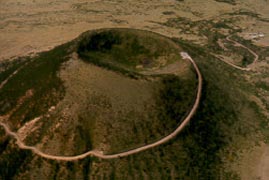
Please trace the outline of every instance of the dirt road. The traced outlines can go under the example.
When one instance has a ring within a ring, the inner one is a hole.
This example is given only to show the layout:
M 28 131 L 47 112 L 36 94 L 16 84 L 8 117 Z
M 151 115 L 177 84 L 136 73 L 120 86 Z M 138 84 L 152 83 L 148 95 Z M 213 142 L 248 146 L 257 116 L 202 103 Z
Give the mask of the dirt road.
M 246 49 L 252 54 L 253 54 L 255 58 L 252 64 L 257 62 L 259 58 L 259 57 L 254 51 L 240 43 L 235 41 L 231 39 L 230 40 L 230 36 L 227 36 L 226 39 L 227 40 L 234 43 L 234 44 Z
M 255 57 L 251 65 L 247 65 L 249 66 L 247 67 L 241 67 L 234 64 L 218 57 L 217 58 L 222 61 L 237 69 L 244 71 L 250 71 L 251 69 L 251 67 L 249 67 L 253 64 L 254 64 L 258 61 L 259 57 L 255 52 L 242 44 L 231 39 L 230 40 L 230 36 L 228 36 L 227 35 L 226 40 L 231 42 L 235 44 L 235 45 L 243 48 L 247 50 Z
M 11 136 L 16 139 L 16 142 L 20 149 L 29 150 L 38 155 L 44 158 L 63 161 L 74 161 L 80 159 L 82 159 L 88 156 L 94 156 L 103 159 L 113 159 L 127 156 L 141 152 L 155 147 L 165 143 L 172 139 L 173 138 L 180 133 L 183 129 L 189 122 L 195 113 L 199 105 L 202 89 L 202 76 L 198 67 L 192 58 L 186 52 L 182 52 L 180 53 L 183 59 L 186 59 L 190 61 L 194 67 L 196 71 L 198 78 L 198 84 L 197 93 L 196 97 L 195 102 L 190 112 L 180 125 L 170 134 L 163 138 L 153 143 L 134 149 L 120 153 L 108 155 L 107 154 L 103 154 L 101 151 L 93 150 L 86 152 L 86 153 L 74 156 L 63 156 L 53 155 L 47 154 L 45 153 L 33 146 L 28 146 L 24 144 L 24 143 L 15 132 L 12 132 L 6 123 L 0 122 L 0 124 L 5 130 L 8 135 Z M 9 78 L 6 79 L 10 79 L 10 76 Z

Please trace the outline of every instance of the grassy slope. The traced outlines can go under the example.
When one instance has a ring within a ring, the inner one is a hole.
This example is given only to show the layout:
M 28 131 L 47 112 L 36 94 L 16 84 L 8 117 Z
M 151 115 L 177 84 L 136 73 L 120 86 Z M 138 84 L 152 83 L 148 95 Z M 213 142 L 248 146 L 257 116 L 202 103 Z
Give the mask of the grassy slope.
M 17 59 L 12 61 L 1 62 L 0 65 L 0 82 L 4 81 L 7 77 L 8 77 L 15 71 L 25 63 L 25 60 L 24 60 L 20 58 Z
M 170 76 L 162 78 L 161 83 L 161 88 L 153 98 L 157 101 L 152 105 L 149 103 L 144 105 L 145 111 L 142 115 L 134 111 L 124 116 L 119 118 L 125 121 L 130 123 L 125 123 L 126 129 L 130 129 L 130 131 L 123 133 L 125 128 L 120 127 L 121 130 L 123 128 L 122 132 L 112 133 L 113 141 L 110 142 L 113 150 L 109 152 L 118 152 L 139 146 L 142 146 L 143 144 L 153 142 L 172 132 L 178 125 L 188 112 L 191 107 L 195 97 L 196 81 L 191 77 L 184 80 L 175 76 Z M 113 122 L 113 126 L 117 127 L 117 120 Z M 114 132 L 113 130 L 110 132 Z
M 28 90 L 32 90 L 33 96 L 26 100 L 21 107 L 14 112 L 11 117 L 15 124 L 22 123 L 23 125 L 26 121 L 45 113 L 48 109 L 50 107 L 55 104 L 60 100 L 62 96 L 63 88 L 61 80 L 57 76 L 57 72 L 59 69 L 61 64 L 66 60 L 68 45 L 67 43 L 66 45 L 60 46 L 51 51 L 43 53 L 36 57 L 22 69 L 13 77 L 9 81 L 0 91 L 0 96 L 2 107 L 0 110 L 0 114 L 5 114 L 11 111 L 16 105 L 20 98 L 24 96 Z

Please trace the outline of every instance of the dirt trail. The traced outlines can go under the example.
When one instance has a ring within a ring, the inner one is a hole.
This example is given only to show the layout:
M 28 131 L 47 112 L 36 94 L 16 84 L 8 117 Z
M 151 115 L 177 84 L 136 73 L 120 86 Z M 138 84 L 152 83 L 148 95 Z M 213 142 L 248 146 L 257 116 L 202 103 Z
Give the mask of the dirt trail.
M 26 150 L 30 150 L 34 153 L 44 158 L 63 161 L 74 161 L 80 159 L 82 159 L 88 156 L 94 156 L 103 159 L 113 159 L 127 156 L 147 150 L 155 147 L 165 143 L 172 139 L 173 138 L 179 133 L 183 130 L 183 129 L 189 122 L 195 113 L 199 105 L 202 89 L 202 76 L 198 67 L 192 58 L 186 52 L 182 52 L 180 53 L 183 59 L 186 59 L 190 61 L 195 69 L 198 77 L 198 84 L 197 93 L 196 97 L 195 102 L 190 112 L 180 125 L 170 134 L 163 138 L 153 143 L 134 149 L 124 152 L 110 155 L 104 154 L 100 151 L 94 150 L 89 151 L 83 154 L 78 155 L 74 156 L 63 156 L 53 155 L 47 154 L 36 148 L 37 147 L 25 145 L 23 141 L 21 140 L 17 134 L 17 133 L 11 131 L 7 124 L 0 122 L 0 124 L 5 130 L 8 135 L 11 136 L 16 139 L 16 142 L 19 147 L 20 148 Z M 6 81 L 12 77 L 8 77 Z
M 243 48 L 247 50 L 255 57 L 252 63 L 253 64 L 248 65 L 248 67 L 241 67 L 236 65 L 221 58 L 216 56 L 215 54 L 215 58 L 216 57 L 220 60 L 224 62 L 237 69 L 244 71 L 250 71 L 251 69 L 251 67 L 250 66 L 254 64 L 258 61 L 259 57 L 255 52 L 242 44 L 231 39 L 230 40 L 230 36 L 228 36 L 227 35 L 226 40 L 231 42 L 235 44 L 235 45 Z
M 229 36 L 225 38 L 227 39 L 225 40 L 227 40 L 234 43 L 239 46 L 246 49 L 252 54 L 253 54 L 255 58 L 252 64 L 257 62 L 259 58 L 259 57 L 254 51 L 240 43 L 235 41 L 229 38 L 231 37 Z

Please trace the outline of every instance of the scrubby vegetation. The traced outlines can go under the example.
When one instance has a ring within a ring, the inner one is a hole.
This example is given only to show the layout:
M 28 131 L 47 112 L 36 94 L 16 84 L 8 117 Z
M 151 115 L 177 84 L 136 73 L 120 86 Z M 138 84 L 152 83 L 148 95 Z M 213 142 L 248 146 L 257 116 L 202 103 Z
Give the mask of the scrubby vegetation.
M 67 51 L 69 46 L 67 43 L 66 45 L 60 46 L 51 51 L 42 53 L 33 59 L 28 63 L 13 77 L 9 81 L 0 91 L 0 114 L 3 115 L 9 112 L 16 107 L 19 101 L 22 101 L 22 97 L 25 97 L 23 101 L 23 106 L 21 106 L 11 115 L 11 119 L 14 121 L 14 125 L 20 123 L 24 124 L 26 121 L 45 113 L 51 106 L 56 104 L 63 96 L 63 92 L 64 92 L 61 80 L 57 76 L 57 72 L 63 62 L 67 60 Z M 16 63 L 12 70 L 17 66 Z
M 176 122 L 174 127 L 176 127 L 181 121 L 189 111 L 191 108 L 195 99 L 195 95 L 196 91 L 195 91 L 197 84 L 194 80 L 190 79 L 184 80 L 176 76 L 170 75 L 168 76 L 163 78 L 162 81 L 163 87 L 160 91 L 159 98 L 159 103 L 158 107 L 160 108 L 160 116 L 159 118 L 168 123 L 169 122 L 174 121 Z
M 120 119 L 113 120 L 112 126 L 123 125 L 122 121 L 123 122 L 127 122 L 124 128 L 120 127 L 121 131 L 119 132 L 115 130 L 110 130 L 110 132 L 117 132 L 109 135 L 111 137 L 109 154 L 114 153 L 126 151 L 135 148 L 142 146 L 146 144 L 154 142 L 160 139 L 174 131 L 179 125 L 189 112 L 193 105 L 196 95 L 197 80 L 191 76 L 185 79 L 179 77 L 175 75 L 168 75 L 160 78 L 160 84 L 158 90 L 153 97 L 155 101 L 151 102 L 145 102 L 144 109 L 142 113 L 136 110 L 135 109 L 129 112 L 125 112 L 124 110 L 121 110 L 121 117 L 117 117 Z M 111 118 L 113 117 L 111 114 Z
M 12 61 L 8 61 L 0 62 L 0 82 L 2 82 L 14 72 L 25 63 L 25 60 L 22 58 L 21 60 L 20 58 Z
M 0 151 L 0 179 L 5 179 L 10 180 L 8 179 L 13 179 L 15 175 L 21 171 L 26 170 L 25 167 L 25 166 L 29 161 L 31 158 L 31 154 L 30 152 L 18 149 L 11 146 L 11 143 L 9 143 L 9 144 L 3 152 Z M 1 146 L 3 145 L 2 143 Z
M 9 122 L 15 130 L 30 120 L 47 112 L 49 108 L 59 102 L 62 98 L 64 94 L 64 91 L 62 82 L 57 75 L 57 73 L 60 68 L 62 63 L 66 61 L 68 56 L 69 44 L 65 44 L 65 45 L 57 47 L 51 51 L 42 53 L 33 58 L 18 59 L 13 61 L 10 63 L 1 65 L 6 70 L 0 73 L 0 78 L 1 82 L 4 80 L 16 70 L 19 71 L 0 89 L 0 115 L 10 114 Z M 26 165 L 32 160 L 32 154 L 28 151 L 17 149 L 12 139 L 12 141 L 1 133 L 0 144 L 0 179 L 13 179 L 15 175 L 25 170 Z

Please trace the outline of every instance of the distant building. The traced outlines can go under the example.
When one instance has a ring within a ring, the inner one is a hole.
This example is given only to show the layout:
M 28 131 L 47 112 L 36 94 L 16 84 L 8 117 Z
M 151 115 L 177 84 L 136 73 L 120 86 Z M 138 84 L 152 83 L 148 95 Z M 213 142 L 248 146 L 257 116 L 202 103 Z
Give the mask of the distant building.
M 249 37 L 247 38 L 253 39 L 262 38 L 266 36 L 262 33 L 258 32 L 259 33 L 251 33 L 245 34 Z

